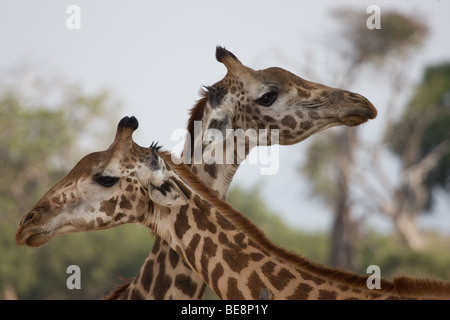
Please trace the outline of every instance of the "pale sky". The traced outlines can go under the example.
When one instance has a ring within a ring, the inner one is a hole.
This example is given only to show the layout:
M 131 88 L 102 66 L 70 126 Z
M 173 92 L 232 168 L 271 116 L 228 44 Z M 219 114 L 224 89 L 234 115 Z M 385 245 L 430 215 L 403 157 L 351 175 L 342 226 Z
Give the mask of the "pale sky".
M 309 80 L 335 87 L 337 81 L 327 73 L 331 65 L 340 63 L 329 50 L 330 37 L 333 46 L 343 40 L 338 36 L 332 36 L 336 23 L 329 13 L 332 9 L 349 6 L 367 17 L 366 8 L 373 4 L 380 6 L 382 19 L 383 10 L 395 8 L 401 12 L 423 17 L 430 27 L 431 33 L 425 48 L 421 50 L 410 76 L 418 79 L 425 65 L 450 60 L 450 2 L 444 0 L 376 1 L 334 1 L 330 0 L 308 1 L 266 0 L 236 1 L 140 1 L 132 0 L 100 1 L 0 0 L 0 71 L 24 64 L 36 65 L 40 73 L 58 74 L 72 81 L 80 82 L 87 90 L 110 89 L 123 104 L 122 114 L 117 114 L 117 120 L 126 115 L 135 115 L 141 124 L 134 136 L 137 143 L 145 146 L 156 140 L 170 150 L 178 143 L 169 139 L 174 129 L 185 128 L 188 110 L 198 98 L 198 92 L 202 85 L 211 85 L 224 77 L 226 68 L 214 58 L 216 45 L 222 45 L 231 51 L 247 66 L 258 69 L 276 66 L 284 68 Z M 329 211 L 319 202 L 312 198 L 305 181 L 297 170 L 310 141 L 305 141 L 298 145 L 280 148 L 280 167 L 276 175 L 262 177 L 256 165 L 241 166 L 233 182 L 249 186 L 261 183 L 264 196 L 270 207 L 279 212 L 284 220 L 302 229 L 327 229 L 331 221 Z M 450 232 L 450 218 L 444 208 L 450 204 L 448 199 L 441 198 L 438 204 L 438 214 L 422 219 L 421 225 Z M 383 101 L 383 88 L 375 85 L 358 87 L 357 92 L 364 95 L 378 107 Z M 65 24 L 69 16 L 65 11 L 69 5 L 77 5 L 81 11 L 81 30 L 69 30 Z M 363 131 L 376 132 L 376 119 L 364 125 Z M 388 226 L 380 221 L 380 229 Z

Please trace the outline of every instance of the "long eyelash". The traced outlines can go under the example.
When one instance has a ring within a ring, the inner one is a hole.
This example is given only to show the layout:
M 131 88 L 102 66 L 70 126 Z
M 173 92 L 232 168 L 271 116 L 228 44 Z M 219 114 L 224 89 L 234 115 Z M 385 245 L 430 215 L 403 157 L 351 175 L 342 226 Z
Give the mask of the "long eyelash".
M 159 142 L 155 141 L 157 142 L 152 142 L 150 146 L 150 148 L 154 149 L 155 151 L 159 151 L 162 147 L 162 145 L 158 145 Z

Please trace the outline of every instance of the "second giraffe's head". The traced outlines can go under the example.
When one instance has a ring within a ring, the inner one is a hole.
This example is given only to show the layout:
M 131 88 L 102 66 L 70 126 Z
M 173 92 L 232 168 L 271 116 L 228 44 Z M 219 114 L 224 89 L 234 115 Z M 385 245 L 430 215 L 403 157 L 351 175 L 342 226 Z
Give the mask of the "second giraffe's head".
M 16 235 L 16 244 L 34 247 L 41 246 L 57 235 L 80 231 L 86 231 L 110 228 L 124 223 L 139 222 L 151 227 L 155 227 L 152 223 L 154 212 L 161 214 L 169 213 L 172 206 L 186 205 L 188 190 L 185 183 L 169 167 L 164 159 L 170 161 L 171 156 L 165 152 L 159 152 L 159 147 L 153 145 L 148 148 L 141 147 L 133 141 L 132 134 L 138 126 L 138 121 L 133 117 L 125 117 L 118 124 L 115 140 L 107 150 L 90 154 L 81 159 L 71 171 L 58 183 L 47 192 L 43 197 L 21 220 Z M 160 210 L 153 210 L 158 206 L 164 209 Z
M 261 70 L 254 70 L 242 64 L 234 54 L 221 47 L 216 47 L 216 59 L 227 67 L 227 74 L 222 80 L 207 88 L 205 92 L 207 99 L 203 112 L 203 118 L 208 120 L 203 123 L 204 132 L 208 129 L 220 130 L 225 137 L 227 129 L 251 128 L 255 130 L 266 129 L 278 129 L 279 143 L 283 145 L 288 145 L 300 142 L 310 136 L 327 128 L 340 125 L 356 126 L 376 117 L 377 112 L 374 106 L 365 98 L 358 94 L 308 81 L 281 68 L 274 67 Z

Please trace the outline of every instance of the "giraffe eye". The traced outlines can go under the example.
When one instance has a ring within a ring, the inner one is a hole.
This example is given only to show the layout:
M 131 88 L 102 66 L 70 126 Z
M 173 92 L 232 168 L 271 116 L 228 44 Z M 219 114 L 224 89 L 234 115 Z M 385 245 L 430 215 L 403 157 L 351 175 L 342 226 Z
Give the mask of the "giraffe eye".
M 119 178 L 117 177 L 107 176 L 103 176 L 100 174 L 95 174 L 93 178 L 95 182 L 104 187 L 109 188 L 115 185 L 119 180 Z
M 263 106 L 268 107 L 270 106 L 275 102 L 278 97 L 278 92 L 274 91 L 271 91 L 266 93 L 256 100 L 257 103 Z

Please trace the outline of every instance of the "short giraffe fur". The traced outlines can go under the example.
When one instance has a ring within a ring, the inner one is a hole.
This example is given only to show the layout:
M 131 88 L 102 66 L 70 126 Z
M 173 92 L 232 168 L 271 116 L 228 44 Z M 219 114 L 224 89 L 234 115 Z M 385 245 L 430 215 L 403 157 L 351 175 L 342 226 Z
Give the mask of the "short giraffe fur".
M 332 126 L 343 125 L 354 126 L 374 118 L 378 112 L 366 98 L 351 92 L 333 88 L 305 80 L 281 68 L 270 68 L 256 71 L 242 64 L 234 54 L 221 47 L 216 47 L 216 59 L 227 67 L 227 74 L 221 81 L 202 90 L 201 97 L 191 111 L 187 127 L 190 139 L 186 139 L 183 154 L 183 162 L 207 185 L 224 200 L 229 187 L 243 157 L 233 156 L 237 160 L 233 164 L 226 163 L 196 164 L 194 151 L 200 143 L 202 152 L 208 147 L 208 141 L 202 141 L 203 133 L 208 129 L 216 129 L 223 133 L 228 129 L 279 129 L 279 144 L 284 145 L 291 145 L 302 141 L 312 135 Z M 164 241 L 156 237 L 156 243 L 136 278 L 114 289 L 107 299 L 202 299 L 205 287 L 203 281 L 193 273 Z M 199 120 L 202 125 L 202 134 L 195 136 L 194 124 Z M 244 158 L 253 147 L 246 142 Z M 268 133 L 266 145 L 272 145 L 271 137 Z M 161 260 L 160 256 L 165 256 L 166 260 Z M 236 144 L 231 150 L 237 150 Z
M 32 246 L 41 246 L 53 237 L 62 233 L 110 228 L 124 223 L 137 222 L 147 226 L 168 243 L 194 272 L 222 299 L 258 299 L 263 296 L 275 299 L 371 299 L 450 298 L 450 283 L 437 280 L 400 277 L 393 281 L 381 280 L 381 290 L 371 290 L 366 287 L 367 276 L 361 276 L 316 264 L 276 246 L 248 219 L 209 190 L 185 165 L 173 163 L 170 153 L 160 151 L 155 145 L 145 148 L 138 145 L 132 140 L 132 134 L 138 127 L 137 119 L 125 117 L 120 121 L 114 142 L 107 150 L 87 155 L 23 217 L 16 234 L 16 243 Z

